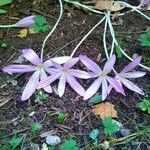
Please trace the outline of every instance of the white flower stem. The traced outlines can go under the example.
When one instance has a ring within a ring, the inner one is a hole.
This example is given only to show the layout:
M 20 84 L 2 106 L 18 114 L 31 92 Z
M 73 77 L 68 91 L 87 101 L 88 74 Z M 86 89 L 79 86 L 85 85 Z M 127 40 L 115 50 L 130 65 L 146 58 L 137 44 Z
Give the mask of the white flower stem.
M 63 7 L 62 0 L 59 0 L 60 7 L 60 11 L 59 16 L 55 24 L 50 32 L 46 37 L 43 42 L 41 52 L 41 62 L 43 60 L 43 56 L 44 50 L 45 45 L 49 37 L 50 37 L 57 27 L 62 17 L 63 11 Z
M 122 52 L 123 55 L 131 61 L 133 61 L 133 59 L 126 53 L 125 52 L 119 45 L 115 37 L 115 35 L 113 27 L 111 22 L 109 13 L 107 13 L 107 18 L 106 18 L 108 21 L 110 32 L 114 41 L 115 44 L 117 44 L 115 45 L 119 47 L 121 52 Z M 150 67 L 148 67 L 142 64 L 140 64 L 138 65 L 145 69 L 149 71 L 150 71 Z
M 87 33 L 77 45 L 74 49 L 70 56 L 70 57 L 74 57 L 73 56 L 79 47 L 84 41 L 92 32 L 95 28 L 99 26 L 106 18 L 105 16 L 91 29 L 88 33 Z
M 0 28 L 10 28 L 15 27 L 16 24 L 11 24 L 13 25 L 0 25 Z

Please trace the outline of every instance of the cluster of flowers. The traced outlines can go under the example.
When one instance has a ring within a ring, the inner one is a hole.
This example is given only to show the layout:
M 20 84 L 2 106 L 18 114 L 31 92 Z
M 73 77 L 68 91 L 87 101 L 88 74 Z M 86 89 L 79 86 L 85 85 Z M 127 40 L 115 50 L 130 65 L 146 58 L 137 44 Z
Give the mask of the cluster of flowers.
M 83 99 L 86 100 L 93 96 L 99 89 L 102 84 L 102 99 L 105 100 L 107 96 L 113 88 L 118 92 L 125 95 L 124 88 L 123 90 L 122 84 L 126 86 L 129 89 L 143 95 L 143 91 L 132 82 L 127 79 L 132 78 L 136 78 L 144 76 L 146 72 L 130 72 L 140 63 L 141 57 L 135 58 L 133 62 L 129 63 L 120 73 L 115 72 L 114 65 L 116 60 L 116 56 L 114 55 L 107 60 L 102 70 L 95 62 L 84 55 L 80 55 L 79 57 L 72 58 L 68 56 L 57 57 L 48 60 L 44 62 L 42 62 L 38 55 L 31 49 L 23 49 L 21 56 L 25 58 L 32 63 L 32 65 L 24 64 L 17 64 L 5 66 L 2 70 L 10 74 L 17 73 L 21 73 L 34 72 L 30 78 L 22 94 L 21 100 L 24 101 L 28 99 L 34 92 L 37 89 L 43 88 L 47 93 L 52 93 L 52 89 L 50 84 L 59 79 L 58 86 L 58 93 L 60 97 L 64 95 L 66 83 L 68 83 L 73 90 L 80 95 L 84 97 Z M 75 78 L 87 79 L 92 78 L 96 79 L 86 91 L 82 86 Z M 75 69 L 73 67 L 79 60 L 87 67 L 87 71 Z M 113 78 L 108 75 L 113 69 L 115 73 L 115 77 Z

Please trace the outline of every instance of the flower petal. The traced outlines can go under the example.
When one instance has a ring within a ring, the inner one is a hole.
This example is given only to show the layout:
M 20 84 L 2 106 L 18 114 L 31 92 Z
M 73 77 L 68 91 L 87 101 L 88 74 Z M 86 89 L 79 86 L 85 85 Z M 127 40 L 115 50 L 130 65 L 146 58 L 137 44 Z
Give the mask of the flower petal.
M 77 58 L 72 58 L 67 61 L 64 65 L 65 68 L 70 69 L 72 67 L 79 61 L 79 57 L 75 57 Z
M 112 55 L 111 58 L 108 59 L 104 66 L 103 71 L 106 71 L 104 72 L 108 73 L 112 70 L 116 60 L 116 56 L 114 55 Z
M 56 62 L 52 61 L 53 66 L 58 69 L 61 69 L 63 67 L 61 65 Z
M 59 97 L 62 97 L 65 91 L 66 81 L 66 75 L 63 74 L 60 78 L 58 86 L 58 91 Z
M 78 93 L 79 95 L 83 96 L 85 92 L 84 88 L 80 85 L 74 77 L 70 75 L 68 75 L 66 76 L 67 80 L 67 81 L 74 91 Z
M 87 90 L 84 95 L 84 100 L 86 100 L 93 96 L 98 90 L 100 86 L 102 81 L 101 78 L 97 78 Z
M 32 72 L 36 70 L 37 69 L 33 66 L 29 65 L 7 65 L 9 66 L 5 66 L 2 70 L 5 72 L 9 73 L 10 74 L 15 73 L 19 73 Z
M 47 77 L 38 83 L 37 88 L 38 89 L 43 88 L 47 86 L 59 78 L 61 74 L 59 73 L 55 74 L 52 75 Z
M 41 64 L 42 63 L 39 57 L 32 49 L 28 48 L 29 49 L 23 49 L 22 52 L 23 54 L 21 55 L 32 63 L 32 64 L 37 65 Z
M 138 57 L 136 58 L 124 68 L 121 72 L 121 73 L 125 73 L 132 70 L 140 63 L 141 59 L 141 57 Z
M 147 72 L 143 72 L 137 71 L 139 72 L 133 72 L 125 73 L 124 72 L 123 77 L 128 78 L 136 78 L 143 77 L 146 73 Z
M 35 23 L 36 22 L 32 19 L 37 16 L 34 15 L 33 16 L 29 16 L 22 19 L 15 24 L 15 27 L 28 27 Z
M 130 81 L 124 78 L 121 78 L 121 82 L 129 89 L 133 91 L 142 95 L 144 95 L 144 93 L 140 88 Z
M 35 71 L 37 72 L 34 72 L 32 76 L 30 78 L 26 86 L 25 87 L 25 88 L 22 94 L 21 99 L 23 101 L 27 100 L 34 92 L 36 89 L 36 87 L 39 81 L 39 75 L 40 75 L 39 71 Z
M 81 62 L 90 70 L 96 73 L 98 73 L 102 71 L 100 67 L 93 61 L 86 56 L 84 55 L 80 55 L 79 57 Z
M 71 57 L 69 56 L 60 56 L 62 57 L 57 57 L 50 59 L 53 61 L 57 63 L 62 64 L 66 63 Z
M 42 69 L 40 75 L 40 79 L 41 81 L 45 79 L 47 76 L 46 72 Z M 48 93 L 52 93 L 52 89 L 50 85 L 46 87 L 44 87 L 44 90 Z
M 78 78 L 87 79 L 91 78 L 91 74 L 87 72 L 80 70 L 74 69 L 70 69 L 69 71 L 71 75 Z
M 108 84 L 106 78 L 103 78 L 102 81 L 102 100 L 105 100 L 107 98 L 108 90 Z
M 107 80 L 112 86 L 116 91 L 124 95 L 125 95 L 125 93 L 121 83 L 119 80 L 118 78 L 117 80 L 117 77 L 114 79 L 110 77 L 107 76 L 106 78 Z M 110 90 L 109 88 L 108 92 L 108 94 Z

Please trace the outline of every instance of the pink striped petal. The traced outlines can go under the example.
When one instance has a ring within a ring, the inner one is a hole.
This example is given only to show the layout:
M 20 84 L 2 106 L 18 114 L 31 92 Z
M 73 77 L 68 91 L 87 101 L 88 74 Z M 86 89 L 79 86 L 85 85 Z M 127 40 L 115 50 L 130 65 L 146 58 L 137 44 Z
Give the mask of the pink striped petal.
M 34 92 L 36 89 L 36 87 L 39 81 L 39 75 L 40 75 L 39 71 L 35 71 L 37 72 L 34 72 L 32 76 L 30 78 L 26 86 L 25 87 L 25 88 L 22 94 L 21 99 L 23 101 L 27 100 Z
M 116 56 L 114 55 L 112 55 L 111 58 L 108 59 L 104 66 L 103 71 L 106 71 L 104 72 L 108 73 L 112 70 L 116 60 Z
M 58 69 L 64 68 L 61 66 L 61 65 L 53 61 L 52 62 L 53 66 Z
M 141 59 L 141 57 L 138 57 L 136 58 L 124 68 L 121 72 L 121 73 L 125 73 L 132 70 L 140 63 Z
M 79 61 L 79 57 L 75 57 L 77 58 L 72 58 L 67 61 L 64 65 L 65 68 L 70 69 L 72 67 Z
M 91 78 L 91 74 L 87 72 L 81 70 L 71 69 L 70 68 L 69 72 L 71 75 L 78 78 L 87 79 Z
M 45 79 L 46 77 L 47 79 L 47 75 L 45 71 L 43 70 L 41 70 L 40 75 L 40 79 L 41 81 Z M 46 87 L 44 87 L 44 90 L 48 93 L 52 93 L 52 89 L 50 85 Z
M 100 79 L 102 78 L 97 78 L 93 83 L 87 90 L 84 95 L 84 100 L 86 100 L 93 96 L 98 90 L 101 85 L 102 80 Z
M 9 73 L 10 74 L 15 73 L 19 73 L 32 72 L 36 70 L 37 69 L 33 66 L 29 65 L 7 65 L 9 66 L 5 66 L 2 70 L 5 72 Z
M 53 61 L 57 63 L 62 64 L 66 63 L 70 58 L 71 60 L 71 57 L 69 56 L 60 56 L 62 57 L 57 57 L 50 59 Z
M 113 78 L 107 76 L 106 78 L 107 80 L 113 87 L 116 91 L 124 95 L 125 95 L 125 93 L 121 83 L 117 78 L 113 79 Z M 108 92 L 109 92 L 109 91 L 108 90 Z
M 105 100 L 107 98 L 108 90 L 108 84 L 105 78 L 103 78 L 102 81 L 102 100 Z
M 70 75 L 68 75 L 66 76 L 67 80 L 67 81 L 74 91 L 78 93 L 79 95 L 83 96 L 85 92 L 84 88 L 80 85 L 74 77 Z
M 59 78 L 61 75 L 59 72 L 58 74 L 54 74 L 50 76 L 49 76 L 38 83 L 37 88 L 38 89 L 46 87 Z
M 36 65 L 40 65 L 42 63 L 39 57 L 32 49 L 28 48 L 29 49 L 23 49 L 22 52 L 23 53 L 22 56 L 28 60 L 33 64 Z
M 124 78 L 121 78 L 121 82 L 129 89 L 133 91 L 142 95 L 144 95 L 144 93 L 140 88 L 130 81 Z
M 81 62 L 90 70 L 96 73 L 100 73 L 102 71 L 100 67 L 93 61 L 86 56 L 84 55 L 80 55 L 79 57 Z
M 59 97 L 62 97 L 65 91 L 66 81 L 66 75 L 63 74 L 60 78 L 58 86 L 58 91 Z
M 147 72 L 143 72 L 137 71 L 139 72 L 133 72 L 125 73 L 124 72 L 123 77 L 128 78 L 136 78 L 143 77 L 146 73 Z

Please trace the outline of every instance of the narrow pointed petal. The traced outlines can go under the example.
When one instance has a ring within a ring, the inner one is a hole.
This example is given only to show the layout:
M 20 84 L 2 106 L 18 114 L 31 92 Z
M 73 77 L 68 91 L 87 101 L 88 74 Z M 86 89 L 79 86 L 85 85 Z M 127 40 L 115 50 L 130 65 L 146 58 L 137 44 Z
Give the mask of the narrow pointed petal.
M 130 81 L 124 78 L 121 78 L 121 82 L 129 89 L 133 91 L 142 95 L 144 95 L 144 93 L 140 88 Z
M 66 81 L 66 75 L 63 74 L 60 78 L 58 86 L 58 91 L 59 97 L 62 97 L 65 91 Z
M 41 70 L 40 77 L 40 79 L 41 81 L 45 79 L 46 77 L 47 79 L 47 75 L 45 71 L 43 70 Z M 44 87 L 44 90 L 48 93 L 52 93 L 52 89 L 50 85 L 46 87 Z
M 66 76 L 68 84 L 72 87 L 72 89 L 80 95 L 83 96 L 85 92 L 84 88 L 80 85 L 74 77 L 70 75 L 68 75 Z
M 62 64 L 66 63 L 70 58 L 71 60 L 71 57 L 69 56 L 60 56 L 62 57 L 57 57 L 50 59 L 53 61 L 57 63 Z
M 61 65 L 53 61 L 52 62 L 53 66 L 58 69 L 61 69 L 63 67 Z
M 32 72 L 36 70 L 37 69 L 33 66 L 29 65 L 7 65 L 9 66 L 5 66 L 2 70 L 5 72 L 9 73 L 10 74 L 15 73 L 19 73 Z
M 78 78 L 87 79 L 91 78 L 91 74 L 87 72 L 81 70 L 71 69 L 69 70 L 71 75 Z
M 133 72 L 125 73 L 124 72 L 123 77 L 128 78 L 136 78 L 143 77 L 146 73 L 147 72 L 142 72 L 138 71 L 140 72 Z
M 29 27 L 36 22 L 32 19 L 36 17 L 34 14 L 33 16 L 29 16 L 22 19 L 15 24 L 15 27 Z
M 80 55 L 79 57 L 81 62 L 90 70 L 96 73 L 98 73 L 102 71 L 100 67 L 93 61 L 86 56 L 84 55 Z
M 108 90 L 108 84 L 105 78 L 103 78 L 102 81 L 102 100 L 105 100 L 107 98 Z
M 77 58 L 72 58 L 67 61 L 64 65 L 65 68 L 70 69 L 72 67 L 79 61 L 79 57 L 75 57 Z
M 106 78 L 107 80 L 112 86 L 116 91 L 124 95 L 125 95 L 125 93 L 121 83 L 118 79 L 115 78 L 115 79 L 112 78 L 107 76 Z M 108 92 L 109 92 L 109 91 L 108 90 Z
M 112 55 L 112 57 L 108 59 L 104 66 L 103 71 L 106 71 L 104 72 L 108 73 L 112 70 L 116 60 L 116 56 L 114 55 Z
M 36 89 L 36 87 L 39 81 L 39 73 L 40 75 L 39 71 L 35 71 L 37 72 L 34 72 L 32 76 L 30 78 L 26 86 L 25 87 L 25 88 L 22 94 L 21 99 L 23 101 L 27 100 L 34 92 Z
M 141 57 L 138 57 L 136 58 L 124 68 L 121 72 L 121 73 L 125 73 L 132 70 L 140 63 L 141 59 Z
M 36 65 L 40 65 L 42 63 L 39 57 L 32 49 L 28 48 L 29 49 L 23 49 L 22 52 L 23 53 L 22 56 L 28 60 L 33 64 Z
M 59 78 L 61 74 L 59 72 L 58 74 L 54 74 L 50 76 L 47 77 L 38 83 L 37 88 L 38 89 L 46 87 Z
M 93 96 L 98 90 L 101 85 L 102 80 L 100 79 L 102 78 L 97 78 L 93 83 L 87 90 L 84 95 L 84 100 L 86 100 Z

